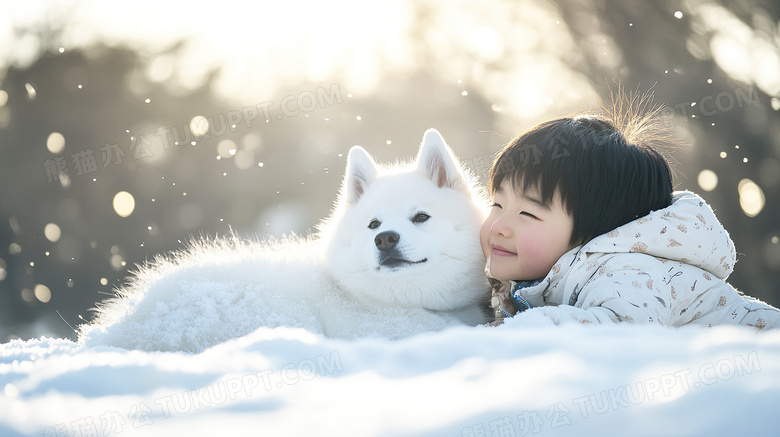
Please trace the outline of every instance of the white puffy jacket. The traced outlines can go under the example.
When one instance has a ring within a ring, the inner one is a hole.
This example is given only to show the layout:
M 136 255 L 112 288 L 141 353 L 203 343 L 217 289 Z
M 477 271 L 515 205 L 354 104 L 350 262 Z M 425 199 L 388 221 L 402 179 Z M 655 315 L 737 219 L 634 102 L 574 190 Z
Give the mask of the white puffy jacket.
M 540 312 L 555 323 L 577 322 L 581 323 L 632 322 L 680 326 L 692 323 L 705 325 L 732 324 L 750 325 L 758 329 L 780 328 L 780 310 L 758 300 L 742 294 L 725 282 L 736 261 L 733 242 L 708 205 L 697 195 L 688 191 L 674 193 L 672 205 L 626 224 L 564 254 L 541 281 L 533 285 L 511 284 L 515 300 L 525 299 L 533 308 L 514 317 Z

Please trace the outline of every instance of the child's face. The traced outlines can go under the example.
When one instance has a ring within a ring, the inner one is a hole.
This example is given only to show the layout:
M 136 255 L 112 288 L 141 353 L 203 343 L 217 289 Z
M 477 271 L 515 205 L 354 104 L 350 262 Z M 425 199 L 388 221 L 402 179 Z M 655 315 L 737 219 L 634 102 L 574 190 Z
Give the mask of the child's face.
M 552 205 L 548 207 L 541 203 L 541 196 L 535 191 L 515 192 L 512 182 L 503 181 L 493 194 L 493 204 L 490 214 L 482 226 L 480 233 L 480 239 L 483 251 L 490 264 L 490 275 L 499 280 L 533 280 L 545 277 L 554 264 L 561 256 L 572 248 L 569 243 L 573 229 L 573 219 L 564 209 L 557 191 Z

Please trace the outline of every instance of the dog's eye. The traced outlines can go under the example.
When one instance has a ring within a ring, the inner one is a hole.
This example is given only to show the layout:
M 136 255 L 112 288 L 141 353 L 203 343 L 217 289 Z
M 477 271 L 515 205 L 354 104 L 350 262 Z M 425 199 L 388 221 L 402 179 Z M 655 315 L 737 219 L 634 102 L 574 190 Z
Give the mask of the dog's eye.
M 375 219 L 371 221 L 368 226 L 369 229 L 374 229 L 378 228 L 381 224 L 381 222 Z
M 412 219 L 412 223 L 421 223 L 427 221 L 430 217 L 428 214 L 420 212 L 421 213 L 417 213 Z

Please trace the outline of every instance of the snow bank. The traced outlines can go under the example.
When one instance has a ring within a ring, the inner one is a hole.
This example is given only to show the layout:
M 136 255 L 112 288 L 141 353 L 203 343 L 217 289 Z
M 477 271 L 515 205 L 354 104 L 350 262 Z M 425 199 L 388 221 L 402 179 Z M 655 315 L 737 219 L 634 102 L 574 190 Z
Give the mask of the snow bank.
M 198 354 L 135 351 L 106 347 L 88 347 L 61 339 L 13 341 L 0 346 L 0 435 L 87 436 L 124 435 L 373 435 L 400 436 L 651 435 L 655 436 L 776 435 L 780 422 L 776 409 L 780 398 L 780 331 L 758 332 L 743 327 L 669 328 L 628 325 L 545 327 L 519 326 L 511 322 L 499 328 L 456 327 L 395 341 L 368 338 L 352 340 L 331 339 L 302 329 L 262 328 L 240 338 L 221 343 Z

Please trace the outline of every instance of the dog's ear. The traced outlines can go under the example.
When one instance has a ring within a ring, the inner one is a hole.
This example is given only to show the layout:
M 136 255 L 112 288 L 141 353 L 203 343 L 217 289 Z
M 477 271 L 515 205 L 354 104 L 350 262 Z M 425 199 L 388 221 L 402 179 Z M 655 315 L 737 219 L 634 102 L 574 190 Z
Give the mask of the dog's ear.
M 417 158 L 418 171 L 422 173 L 439 187 L 445 187 L 454 189 L 468 194 L 468 186 L 461 166 L 459 162 L 445 142 L 442 136 L 434 129 L 428 129 L 424 135 Z
M 343 182 L 342 189 L 348 203 L 353 205 L 357 202 L 376 177 L 378 172 L 376 165 L 371 157 L 366 150 L 359 146 L 353 146 L 348 153 L 346 174 Z

